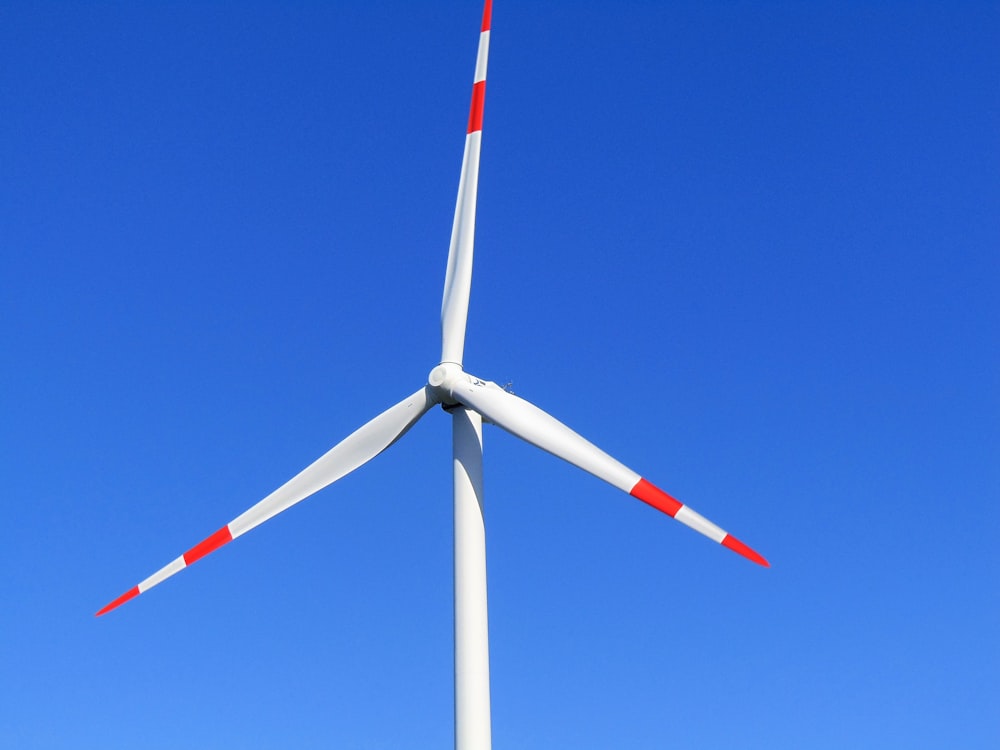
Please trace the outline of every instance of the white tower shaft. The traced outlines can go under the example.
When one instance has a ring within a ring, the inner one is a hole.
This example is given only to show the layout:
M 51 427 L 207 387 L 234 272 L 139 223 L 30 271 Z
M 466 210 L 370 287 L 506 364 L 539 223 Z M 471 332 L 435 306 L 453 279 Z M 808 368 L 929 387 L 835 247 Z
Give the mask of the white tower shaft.
M 485 533 L 483 509 L 482 438 L 482 419 L 479 414 L 464 407 L 457 407 L 453 414 L 454 515 L 454 627 L 455 691 L 455 750 L 491 750 L 491 738 Z

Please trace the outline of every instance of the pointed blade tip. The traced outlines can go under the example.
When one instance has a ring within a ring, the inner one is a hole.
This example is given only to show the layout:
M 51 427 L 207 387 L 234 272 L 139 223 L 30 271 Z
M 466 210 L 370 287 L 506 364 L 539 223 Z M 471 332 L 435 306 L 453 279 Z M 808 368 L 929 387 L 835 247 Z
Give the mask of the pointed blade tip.
M 137 585 L 120 596 L 95 613 L 95 617 L 99 617 L 115 609 L 135 597 L 141 593 Z
M 481 32 L 489 31 L 491 23 L 492 0 L 485 0 L 484 7 L 483 18 L 481 28 Z
M 769 568 L 770 564 L 765 558 L 747 545 L 731 535 L 727 535 L 722 541 L 722 545 L 741 555 L 762 567 Z

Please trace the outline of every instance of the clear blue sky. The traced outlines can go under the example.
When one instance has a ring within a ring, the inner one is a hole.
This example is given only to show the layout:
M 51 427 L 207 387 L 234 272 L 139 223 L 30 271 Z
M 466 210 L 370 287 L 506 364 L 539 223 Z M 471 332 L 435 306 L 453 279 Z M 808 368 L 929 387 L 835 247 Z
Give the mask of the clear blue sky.
M 1000 746 L 1000 510 L 1000 6 L 994 3 L 497 2 L 494 9 L 467 368 L 530 399 L 769 557 L 770 571 L 751 564 L 593 478 L 488 426 L 485 437 L 494 738 L 496 748 L 923 748 Z M 9 3 L 0 12 L 0 413 L 4 521 L 0 528 L 0 746 L 15 748 L 442 748 L 452 744 L 450 420 L 437 410 L 373 463 L 105 618 L 92 613 L 258 500 L 358 426 L 419 387 L 438 358 L 440 301 L 482 6 L 472 3 Z

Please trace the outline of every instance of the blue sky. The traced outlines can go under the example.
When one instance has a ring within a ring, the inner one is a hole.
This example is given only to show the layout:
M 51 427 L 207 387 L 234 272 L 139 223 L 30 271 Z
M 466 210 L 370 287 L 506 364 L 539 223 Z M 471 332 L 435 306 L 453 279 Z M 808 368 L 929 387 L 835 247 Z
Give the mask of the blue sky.
M 488 427 L 485 448 L 494 746 L 505 747 L 989 748 L 1000 744 L 1000 559 L 994 541 L 1000 526 L 1000 59 L 997 3 L 496 3 L 493 16 L 467 370 L 513 388 L 770 558 L 762 570 L 578 470 Z M 93 612 L 254 503 L 361 424 L 421 385 L 439 355 L 438 314 L 481 15 L 479 3 L 15 3 L 0 10 L 0 413 L 6 517 L 0 533 L 0 745 L 7 747 L 440 748 L 452 743 L 450 420 L 435 410 L 386 455 L 117 611 L 97 620 Z

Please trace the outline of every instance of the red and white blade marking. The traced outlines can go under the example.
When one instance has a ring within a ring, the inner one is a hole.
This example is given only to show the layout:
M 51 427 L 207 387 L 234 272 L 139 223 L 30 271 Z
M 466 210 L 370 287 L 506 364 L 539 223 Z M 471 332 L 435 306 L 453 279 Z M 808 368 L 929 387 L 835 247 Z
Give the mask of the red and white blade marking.
M 101 616 L 156 585 L 224 545 L 320 490 L 366 463 L 391 445 L 410 429 L 436 402 L 426 385 L 409 397 L 388 409 L 358 429 L 297 475 L 259 502 L 217 531 L 96 613 Z
M 156 585 L 227 543 L 234 538 L 228 524 L 208 537 L 143 581 L 113 601 L 97 612 L 95 616 L 100 616 L 114 609 Z
M 474 79 L 469 121 L 467 135 L 477 132 L 482 131 L 486 73 L 490 32 L 491 10 L 491 0 L 486 0 L 477 55 L 476 69 Z
M 641 477 L 634 487 L 629 491 L 631 495 L 668 515 L 692 529 L 736 552 L 756 563 L 765 567 L 770 567 L 768 561 L 757 552 L 690 508 Z
M 441 361 L 462 364 L 472 274 L 478 181 L 491 15 L 491 0 L 486 0 L 482 22 L 461 173 L 448 258 L 441 313 L 442 331 L 442 350 Z
M 461 372 L 446 385 L 451 397 L 478 412 L 486 419 L 514 435 L 584 470 L 641 500 L 694 530 L 759 564 L 768 567 L 768 562 L 760 555 L 710 521 L 644 479 L 638 474 L 535 405 L 502 389 L 495 384 Z

